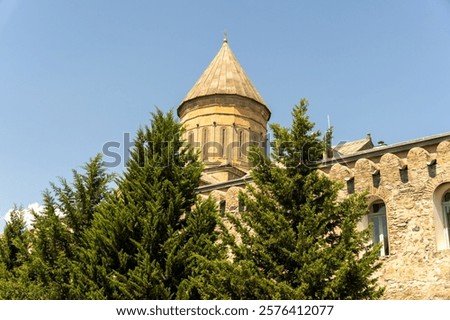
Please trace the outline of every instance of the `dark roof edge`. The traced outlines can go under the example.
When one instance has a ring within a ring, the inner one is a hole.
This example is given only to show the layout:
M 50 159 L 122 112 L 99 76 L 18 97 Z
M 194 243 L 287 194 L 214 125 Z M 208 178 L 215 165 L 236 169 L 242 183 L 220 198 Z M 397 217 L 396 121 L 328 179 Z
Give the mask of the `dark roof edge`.
M 199 193 L 212 191 L 215 190 L 232 187 L 233 186 L 240 186 L 253 181 L 252 177 L 248 176 L 246 176 L 241 178 L 223 182 L 217 183 L 201 186 L 198 187 L 197 190 Z

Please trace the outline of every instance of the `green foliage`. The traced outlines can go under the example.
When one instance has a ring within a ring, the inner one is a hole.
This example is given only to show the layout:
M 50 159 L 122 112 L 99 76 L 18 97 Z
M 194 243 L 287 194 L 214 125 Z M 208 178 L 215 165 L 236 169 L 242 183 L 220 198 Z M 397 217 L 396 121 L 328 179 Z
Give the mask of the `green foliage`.
M 213 200 L 200 200 L 197 192 L 203 167 L 194 150 L 183 147 L 183 130 L 171 112 L 164 114 L 159 110 L 152 115 L 150 125 L 138 130 L 124 174 L 116 180 L 116 189 L 110 190 L 113 177 L 106 172 L 99 154 L 84 166 L 82 174 L 74 170 L 71 184 L 62 178 L 43 194 L 44 210 L 36 214 L 30 230 L 26 229 L 23 209 L 15 208 L 0 240 L 0 299 L 367 299 L 378 298 L 383 291 L 377 287 L 373 274 L 378 267 L 378 247 L 368 247 L 369 231 L 356 232 L 356 224 L 367 210 L 363 195 L 355 195 L 341 202 L 336 201 L 340 186 L 319 173 L 316 168 L 326 146 L 330 144 L 330 131 L 324 141 L 307 117 L 307 101 L 303 100 L 293 111 L 293 123 L 291 129 L 272 124 L 274 139 L 272 161 L 255 148 L 250 155 L 255 167 L 252 173 L 254 185 L 248 185 L 248 192 L 238 195 L 247 208 L 244 212 L 220 218 Z
M 35 213 L 31 230 L 26 232 L 22 209 L 13 211 L 11 222 L 7 224 L 4 234 L 0 239 L 0 298 L 9 299 L 150 299 L 199 298 L 198 289 L 194 280 L 200 278 L 205 271 L 201 266 L 204 260 L 223 259 L 227 256 L 224 247 L 217 244 L 220 237 L 227 233 L 221 229 L 215 204 L 212 200 L 204 201 L 197 199 L 196 189 L 199 184 L 202 166 L 193 150 L 182 148 L 182 129 L 171 113 L 164 115 L 159 109 L 153 116 L 150 127 L 139 129 L 125 174 L 116 181 L 117 187 L 113 192 L 108 188 L 113 177 L 106 173 L 100 156 L 95 157 L 84 168 L 84 173 L 73 172 L 73 183 L 62 178 L 43 194 L 44 209 L 39 213 Z
M 28 254 L 27 249 L 27 242 L 26 223 L 24 219 L 24 210 L 21 208 L 14 207 L 10 214 L 9 220 L 6 224 L 2 237 L 0 237 L 0 264 L 2 264 L 6 270 L 10 271 L 20 266 L 25 261 Z
M 298 173 L 306 176 L 311 170 L 316 168 L 317 161 L 321 159 L 325 146 L 323 142 L 320 138 L 321 134 L 319 131 L 313 131 L 314 127 L 314 123 L 310 122 L 307 113 L 308 103 L 306 99 L 302 99 L 299 105 L 295 106 L 292 112 L 292 116 L 294 120 L 291 128 L 286 128 L 282 127 L 278 124 L 272 124 L 271 127 L 275 138 L 271 145 L 272 149 L 272 155 L 273 161 L 283 166 L 290 174 Z M 263 159 L 259 153 L 254 153 L 253 157 L 258 156 L 258 159 Z M 258 164 L 259 162 L 253 164 Z
M 60 185 L 51 184 L 54 193 L 58 200 L 54 205 L 52 210 L 58 210 L 64 217 L 64 222 L 68 227 L 73 235 L 75 241 L 79 241 L 83 231 L 91 225 L 96 208 L 104 199 L 109 192 L 110 182 L 112 182 L 114 175 L 108 174 L 103 166 L 101 154 L 99 154 L 83 167 L 85 173 L 81 174 L 73 169 L 73 182 L 71 186 L 65 178 L 59 178 Z
M 196 193 L 202 169 L 195 153 L 190 149 L 182 148 L 182 128 L 170 112 L 165 116 L 159 109 L 153 116 L 150 127 L 139 129 L 124 176 L 119 180 L 117 192 L 108 197 L 104 203 L 99 207 L 91 228 L 85 232 L 86 248 L 82 250 L 81 260 L 85 263 L 79 266 L 85 277 L 79 281 L 88 287 L 83 291 L 87 294 L 80 298 L 133 299 L 170 299 L 178 297 L 188 298 L 195 294 L 194 285 L 188 282 L 201 257 L 215 258 L 223 254 L 219 246 L 214 245 L 219 236 L 216 230 L 218 219 L 215 207 L 211 201 L 199 202 Z M 183 293 L 177 290 L 183 282 Z
M 24 219 L 24 212 L 23 208 L 14 207 L 10 214 L 9 220 L 6 224 L 4 231 L 0 238 L 0 299 L 26 298 L 27 290 L 21 281 L 13 281 L 21 275 L 18 271 L 23 265 L 27 263 L 29 255 L 28 251 L 29 233 L 26 229 L 26 223 Z
M 377 247 L 368 247 L 369 234 L 367 230 L 359 232 L 356 229 L 358 220 L 368 211 L 363 195 L 354 195 L 342 202 L 337 202 L 337 193 L 341 186 L 317 171 L 315 162 L 321 157 L 324 146 L 319 132 L 312 132 L 313 125 L 306 116 L 307 106 L 305 99 L 293 110 L 293 124 L 291 128 L 283 128 L 277 124 L 272 126 L 275 138 L 273 145 L 273 156 L 275 164 L 255 149 L 253 155 L 253 160 L 258 160 L 252 173 L 255 186 L 248 186 L 248 192 L 239 194 L 246 207 L 246 211 L 242 213 L 241 218 L 229 217 L 234 223 L 242 242 L 234 248 L 235 260 L 237 264 L 248 263 L 262 281 L 253 285 L 254 290 L 267 288 L 267 280 L 271 281 L 276 288 L 264 298 L 273 299 L 368 299 L 381 297 L 382 290 L 377 288 L 373 273 L 379 267 Z M 245 297 L 259 299 L 257 295 Z
M 11 222 L 5 227 L 5 235 L 1 239 L 2 247 L 0 258 L 5 266 L 0 272 L 0 282 L 2 282 L 0 297 L 7 299 L 69 299 L 74 297 L 73 290 L 74 266 L 78 258 L 78 251 L 80 247 L 82 231 L 91 224 L 95 208 L 109 191 L 108 186 L 112 178 L 102 166 L 101 156 L 99 154 L 84 167 L 84 174 L 73 171 L 74 181 L 72 185 L 60 178 L 61 186 L 51 184 L 52 190 L 46 190 L 43 194 L 43 210 L 39 213 L 34 212 L 34 219 L 30 231 L 25 231 L 25 223 L 23 219 L 23 210 L 15 209 L 11 215 Z M 17 245 L 6 245 L 10 242 Z

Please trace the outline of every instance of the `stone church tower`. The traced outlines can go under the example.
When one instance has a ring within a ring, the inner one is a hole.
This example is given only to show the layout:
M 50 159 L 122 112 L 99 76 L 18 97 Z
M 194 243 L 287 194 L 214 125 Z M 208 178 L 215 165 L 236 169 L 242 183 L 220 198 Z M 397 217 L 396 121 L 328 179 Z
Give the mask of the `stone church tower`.
M 226 37 L 220 50 L 178 107 L 177 113 L 186 130 L 185 137 L 186 141 L 200 152 L 200 156 L 205 165 L 202 181 L 203 185 L 213 184 L 242 178 L 249 172 L 250 166 L 248 155 L 251 145 L 257 145 L 264 149 L 266 148 L 267 123 L 271 114 L 263 99 L 253 85 L 229 47 Z

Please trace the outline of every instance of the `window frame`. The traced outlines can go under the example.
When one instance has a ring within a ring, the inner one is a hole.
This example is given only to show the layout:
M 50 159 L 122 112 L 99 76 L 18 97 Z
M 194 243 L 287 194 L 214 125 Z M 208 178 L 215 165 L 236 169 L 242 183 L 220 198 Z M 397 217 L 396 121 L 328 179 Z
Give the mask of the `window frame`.
M 385 202 L 381 200 L 376 200 L 370 204 L 369 211 L 367 218 L 367 222 L 368 226 L 371 226 L 371 231 L 372 235 L 371 240 L 371 244 L 376 244 L 381 243 L 382 245 L 379 254 L 380 257 L 389 256 L 390 252 L 389 239 L 389 231 L 387 217 L 387 210 Z M 378 205 L 382 205 L 382 208 L 374 209 Z
M 208 158 L 208 134 L 209 134 L 207 126 L 202 129 L 202 156 L 203 160 L 207 160 Z
M 221 156 L 223 159 L 226 155 L 226 143 L 227 129 L 224 127 L 222 127 L 221 130 Z
M 445 246 L 448 250 L 450 247 L 450 190 L 448 190 L 443 194 L 441 202 L 442 207 L 443 223 L 443 229 Z M 448 200 L 445 200 L 446 197 L 448 197 Z
M 238 135 L 238 157 L 241 158 L 244 156 L 244 153 L 242 149 L 245 142 L 244 143 L 245 138 L 244 134 L 244 130 L 239 130 Z

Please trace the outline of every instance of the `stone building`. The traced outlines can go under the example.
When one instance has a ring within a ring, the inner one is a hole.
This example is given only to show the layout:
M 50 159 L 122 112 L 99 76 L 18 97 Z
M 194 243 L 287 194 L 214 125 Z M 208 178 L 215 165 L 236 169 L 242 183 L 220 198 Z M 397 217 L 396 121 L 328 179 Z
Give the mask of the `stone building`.
M 450 299 L 450 227 L 450 133 L 437 135 L 392 145 L 373 146 L 370 137 L 335 148 L 334 158 L 323 161 L 319 168 L 333 179 L 341 182 L 344 186 L 341 197 L 345 197 L 355 192 L 368 192 L 369 213 L 361 222 L 361 227 L 367 227 L 371 222 L 374 243 L 384 243 L 379 256 L 383 261 L 383 267 L 378 275 L 380 284 L 386 287 L 385 299 Z
M 369 214 L 362 219 L 360 227 L 372 226 L 373 243 L 384 243 L 379 255 L 383 262 L 383 267 L 378 274 L 380 285 L 386 286 L 385 299 L 450 299 L 450 132 L 397 144 L 373 146 L 370 135 L 363 139 L 334 146 L 331 158 L 325 157 L 318 168 L 325 174 L 345 185 L 339 197 L 345 197 L 355 192 L 368 192 Z M 244 209 L 238 202 L 238 193 L 251 179 L 249 175 L 250 166 L 246 153 L 249 144 L 255 144 L 266 150 L 267 123 L 270 118 L 271 112 L 230 49 L 226 38 L 221 49 L 179 106 L 178 115 L 186 128 L 185 139 L 199 150 L 205 166 L 199 189 L 200 194 L 213 196 L 220 204 L 220 210 L 238 211 Z

